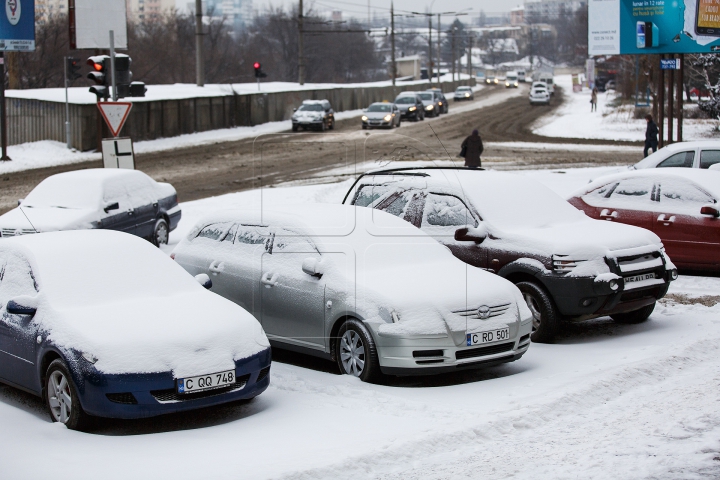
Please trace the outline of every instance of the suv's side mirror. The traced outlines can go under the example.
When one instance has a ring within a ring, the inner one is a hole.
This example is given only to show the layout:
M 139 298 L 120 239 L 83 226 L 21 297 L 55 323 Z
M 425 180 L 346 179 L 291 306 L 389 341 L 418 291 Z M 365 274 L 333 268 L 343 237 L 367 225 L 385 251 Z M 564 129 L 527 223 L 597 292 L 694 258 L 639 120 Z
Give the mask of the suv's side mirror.
M 323 277 L 323 271 L 321 263 L 318 259 L 310 257 L 311 258 L 307 258 L 303 261 L 302 268 L 303 272 L 311 276 L 319 278 Z
M 487 231 L 483 228 L 463 227 L 456 230 L 454 237 L 456 241 L 472 241 L 478 244 L 482 243 L 487 237 Z
M 705 206 L 701 207 L 701 209 L 700 213 L 703 215 L 709 215 L 715 218 L 716 218 L 720 217 L 720 211 L 716 207 L 707 205 L 709 206 Z
M 9 314 L 24 315 L 28 315 L 32 316 L 36 314 L 37 308 L 34 303 L 36 303 L 32 297 L 22 296 L 15 299 L 9 301 L 6 309 Z
M 211 289 L 212 287 L 212 281 L 208 275 L 206 274 L 199 274 L 194 277 L 197 282 L 205 288 L 207 289 Z
M 110 211 L 119 209 L 119 204 L 118 202 L 114 202 L 114 203 L 109 204 L 103 209 L 105 213 L 108 213 Z

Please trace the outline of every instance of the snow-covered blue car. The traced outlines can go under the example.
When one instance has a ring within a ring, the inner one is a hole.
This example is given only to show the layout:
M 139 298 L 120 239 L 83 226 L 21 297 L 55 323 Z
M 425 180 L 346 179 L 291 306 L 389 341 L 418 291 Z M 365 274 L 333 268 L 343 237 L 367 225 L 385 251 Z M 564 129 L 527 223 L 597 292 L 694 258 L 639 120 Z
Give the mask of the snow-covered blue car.
M 268 387 L 271 357 L 269 343 L 259 323 L 245 309 L 206 290 L 210 283 L 208 277 L 194 278 L 149 243 L 135 236 L 113 231 L 91 230 L 46 233 L 11 238 L 0 243 L 0 381 L 43 397 L 53 421 L 61 422 L 74 429 L 85 429 L 94 417 L 139 418 L 192 409 L 255 397 Z

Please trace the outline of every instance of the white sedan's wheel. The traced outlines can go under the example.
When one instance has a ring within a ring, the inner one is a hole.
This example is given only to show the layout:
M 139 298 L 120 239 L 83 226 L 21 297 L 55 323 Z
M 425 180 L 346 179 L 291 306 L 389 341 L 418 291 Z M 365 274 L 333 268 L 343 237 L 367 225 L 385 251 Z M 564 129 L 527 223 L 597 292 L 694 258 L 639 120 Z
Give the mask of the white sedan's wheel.
M 383 376 L 380 367 L 377 350 L 372 336 L 366 326 L 361 322 L 355 319 L 346 319 L 340 327 L 334 345 L 334 355 L 341 373 L 355 376 L 366 382 L 377 382 L 382 380 Z

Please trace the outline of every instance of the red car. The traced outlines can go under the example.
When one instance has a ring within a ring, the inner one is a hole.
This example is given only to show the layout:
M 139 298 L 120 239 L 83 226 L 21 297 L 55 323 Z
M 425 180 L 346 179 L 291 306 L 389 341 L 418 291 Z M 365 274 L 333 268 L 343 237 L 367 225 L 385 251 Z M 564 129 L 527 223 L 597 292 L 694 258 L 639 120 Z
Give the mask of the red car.
M 593 218 L 639 226 L 652 231 L 660 237 L 669 256 L 679 269 L 720 272 L 720 171 L 679 168 L 630 171 L 598 178 L 568 199 L 571 204 Z

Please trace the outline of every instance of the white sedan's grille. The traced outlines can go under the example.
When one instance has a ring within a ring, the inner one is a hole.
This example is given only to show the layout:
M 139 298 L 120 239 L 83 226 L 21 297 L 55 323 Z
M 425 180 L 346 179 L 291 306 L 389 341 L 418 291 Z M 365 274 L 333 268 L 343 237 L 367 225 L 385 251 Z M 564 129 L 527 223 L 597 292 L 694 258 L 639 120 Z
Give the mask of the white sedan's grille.
M 32 229 L 18 229 L 2 228 L 0 231 L 0 235 L 3 237 L 11 237 L 21 235 L 33 234 L 37 232 Z

